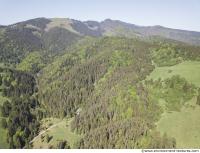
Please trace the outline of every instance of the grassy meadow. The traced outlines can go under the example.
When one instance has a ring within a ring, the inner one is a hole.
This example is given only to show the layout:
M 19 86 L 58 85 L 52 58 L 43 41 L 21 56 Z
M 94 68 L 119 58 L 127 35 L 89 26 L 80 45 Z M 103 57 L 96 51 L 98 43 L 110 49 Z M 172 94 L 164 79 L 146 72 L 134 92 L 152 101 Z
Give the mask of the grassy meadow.
M 200 125 L 200 119 L 199 121 L 200 115 L 200 106 L 197 106 L 196 103 L 196 98 L 194 97 L 183 106 L 180 112 L 175 111 L 171 112 L 167 112 L 163 113 L 161 118 L 159 122 L 157 123 L 157 127 L 158 129 L 162 134 L 167 133 L 167 135 L 175 138 L 176 140 L 177 148 L 199 148 L 200 146 L 200 131 L 199 133 Z
M 168 111 L 166 108 L 166 103 L 165 99 L 160 98 L 159 93 L 162 93 L 162 91 L 157 91 L 159 92 L 153 92 L 154 97 L 155 96 L 157 95 L 158 102 L 159 102 L 164 111 L 162 115 L 160 120 L 157 123 L 157 128 L 161 133 L 163 135 L 166 133 L 168 136 L 173 137 L 176 139 L 176 148 L 199 148 L 200 146 L 200 131 L 199 133 L 200 125 L 200 106 L 196 104 L 196 96 L 192 96 L 194 97 L 181 105 L 180 110 L 174 111 Z M 183 78 L 185 78 L 188 82 L 193 84 L 197 87 L 200 87 L 200 62 L 198 61 L 185 61 L 183 62 L 173 66 L 156 67 L 152 73 L 147 77 L 147 80 L 157 80 L 159 79 L 164 80 L 168 78 L 172 78 L 172 76 L 177 75 L 178 75 Z M 178 96 L 177 94 L 177 99 L 172 97 L 170 93 L 171 93 L 172 89 L 162 98 L 164 98 L 168 97 L 168 101 L 176 101 L 181 99 L 179 98 L 178 100 Z M 178 90 L 172 92 L 176 95 L 178 92 Z M 152 90 L 156 91 L 156 89 Z M 184 97 L 184 95 L 181 96 Z
M 51 118 L 47 118 L 42 120 L 42 126 L 41 124 L 42 130 L 41 128 L 40 132 L 44 131 L 42 135 L 39 136 L 35 139 L 34 140 L 32 144 L 33 144 L 33 148 L 56 148 L 59 141 L 63 140 L 67 140 L 67 141 L 70 146 L 70 148 L 74 148 L 74 146 L 78 140 L 79 140 L 81 136 L 76 134 L 71 131 L 70 126 L 72 119 L 63 119 Z M 47 142 L 45 138 L 48 134 L 51 138 L 49 142 Z M 42 140 L 41 138 L 43 135 L 44 139 Z
M 200 62 L 198 61 L 186 61 L 179 64 L 172 66 L 160 67 L 156 67 L 154 70 L 147 79 L 151 79 L 155 80 L 160 79 L 158 78 L 165 79 L 171 77 L 174 75 L 180 75 L 180 76 L 185 78 L 188 82 L 192 83 L 197 86 L 200 87 Z

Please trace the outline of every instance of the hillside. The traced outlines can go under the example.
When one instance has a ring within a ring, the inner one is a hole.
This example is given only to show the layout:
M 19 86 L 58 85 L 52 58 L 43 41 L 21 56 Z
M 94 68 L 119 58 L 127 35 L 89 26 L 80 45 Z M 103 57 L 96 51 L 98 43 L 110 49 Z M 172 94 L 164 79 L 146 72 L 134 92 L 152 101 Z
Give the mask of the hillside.
M 116 36 L 133 38 L 137 38 L 147 40 L 153 40 L 159 37 L 165 39 L 169 39 L 188 43 L 194 45 L 198 45 L 200 42 L 200 33 L 198 32 L 187 31 L 181 30 L 171 29 L 159 26 L 154 26 L 150 27 L 140 26 L 135 25 L 116 20 L 107 19 L 101 22 L 91 21 L 84 21 L 84 22 L 66 18 L 38 18 L 6 26 L 0 26 L 0 49 L 1 53 L 0 55 L 1 63 L 12 64 L 16 64 L 20 62 L 29 52 L 35 51 L 48 52 L 48 55 L 57 55 L 70 46 L 74 43 L 86 36 L 96 37 L 107 36 Z
M 199 43 L 200 33 L 165 28 L 160 26 L 144 27 L 108 19 L 102 22 L 90 21 L 80 21 L 64 18 L 38 18 L 6 26 L 0 27 L 0 87 L 1 125 L 0 129 L 3 135 L 0 141 L 0 148 L 100 148 L 199 148 L 199 132 L 200 79 L 200 46 L 194 45 Z

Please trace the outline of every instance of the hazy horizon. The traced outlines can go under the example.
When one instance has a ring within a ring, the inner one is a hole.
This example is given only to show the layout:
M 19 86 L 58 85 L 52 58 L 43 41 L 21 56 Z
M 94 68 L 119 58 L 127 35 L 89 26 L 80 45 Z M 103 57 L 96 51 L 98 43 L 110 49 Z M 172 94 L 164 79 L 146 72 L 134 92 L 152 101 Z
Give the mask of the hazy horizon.
M 141 26 L 153 26 L 158 25 L 170 28 L 177 29 L 193 31 L 200 31 L 200 21 L 198 20 L 200 17 L 200 2 L 197 0 L 169 0 L 165 1 L 153 0 L 149 1 L 141 0 L 130 0 L 116 1 L 112 0 L 108 1 L 104 0 L 93 2 L 95 1 L 87 0 L 83 1 L 77 0 L 72 1 L 72 0 L 67 1 L 63 0 L 42 0 L 44 1 L 36 0 L 28 0 L 30 1 L 22 0 L 15 1 L 13 0 L 0 0 L 1 5 L 0 6 L 0 25 L 8 25 L 27 20 L 41 17 L 50 18 L 69 18 L 82 21 L 92 20 L 95 21 L 102 21 L 106 19 L 118 20 L 129 23 Z

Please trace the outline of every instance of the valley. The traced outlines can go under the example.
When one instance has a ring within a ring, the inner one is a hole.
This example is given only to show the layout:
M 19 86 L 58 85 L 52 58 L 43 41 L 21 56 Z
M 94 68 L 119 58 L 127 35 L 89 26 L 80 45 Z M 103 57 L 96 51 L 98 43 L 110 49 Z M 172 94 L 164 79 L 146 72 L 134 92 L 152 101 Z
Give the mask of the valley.
M 1 130 L 0 148 L 25 148 L 77 149 L 116 148 L 120 149 L 129 148 L 133 149 L 142 148 L 198 148 L 200 144 L 199 136 L 200 98 L 200 59 L 199 32 L 195 32 L 165 28 L 160 26 L 144 27 L 131 24 L 116 20 L 107 19 L 101 22 L 91 21 L 81 21 L 65 18 L 38 18 L 17 23 L 0 28 L 0 102 L 1 112 L 0 117 L 1 123 L 0 132 Z

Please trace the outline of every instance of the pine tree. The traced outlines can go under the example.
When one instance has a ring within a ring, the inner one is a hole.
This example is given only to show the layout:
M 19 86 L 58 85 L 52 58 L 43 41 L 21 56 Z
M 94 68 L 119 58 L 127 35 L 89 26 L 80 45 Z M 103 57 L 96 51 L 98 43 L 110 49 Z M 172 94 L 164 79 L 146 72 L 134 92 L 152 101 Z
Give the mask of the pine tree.
M 200 91 L 197 97 L 197 101 L 196 104 L 199 105 L 200 105 Z

